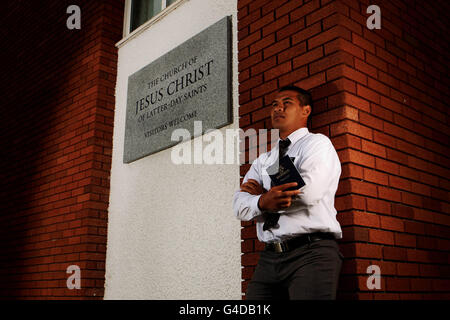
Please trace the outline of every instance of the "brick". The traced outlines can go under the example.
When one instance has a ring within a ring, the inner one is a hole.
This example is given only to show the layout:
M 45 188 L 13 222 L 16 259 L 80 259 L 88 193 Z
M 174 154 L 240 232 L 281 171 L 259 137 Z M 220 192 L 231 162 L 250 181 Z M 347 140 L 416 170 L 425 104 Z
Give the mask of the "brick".
M 336 26 L 315 36 L 307 40 L 309 50 L 330 41 L 336 38 L 343 38 L 350 41 L 351 36 L 349 30 L 344 28 L 340 26 Z
M 395 233 L 395 237 L 394 235 L 395 240 L 395 244 L 396 246 L 409 247 L 413 248 L 416 247 L 416 236 L 402 233 Z
M 411 185 L 410 181 L 397 176 L 389 176 L 389 186 L 393 187 L 394 188 L 410 191 L 411 189 Z
M 379 260 L 374 260 L 370 262 L 373 263 L 375 265 L 379 266 L 380 270 L 382 276 L 395 276 L 397 273 L 396 268 L 396 264 L 395 262 Z
M 320 4 L 319 5 L 319 0 L 313 0 L 311 1 L 306 3 L 300 6 L 296 5 L 299 7 L 297 9 L 290 12 L 290 15 L 291 21 L 294 21 L 301 18 L 319 8 Z
M 359 34 L 352 33 L 352 43 L 360 47 L 366 51 L 373 53 L 375 53 L 375 45 L 369 41 L 358 35 Z
M 270 117 L 270 113 L 272 109 L 272 106 L 269 105 L 269 106 L 263 108 L 256 111 L 252 113 L 251 117 L 253 122 L 256 122 L 266 118 Z
M 254 76 L 271 68 L 275 66 L 276 66 L 276 60 L 275 56 L 272 56 L 272 57 L 261 62 L 251 67 L 251 75 Z
M 240 30 L 246 27 L 259 20 L 261 20 L 260 18 L 261 16 L 261 12 L 258 10 L 256 10 L 238 21 L 238 30 Z
M 386 185 L 388 182 L 388 175 L 384 173 L 374 170 L 366 168 L 364 168 L 364 180 L 382 185 Z
M 380 95 L 374 91 L 366 87 L 359 84 L 357 84 L 357 95 L 363 98 L 376 103 L 379 104 L 380 104 Z
M 378 197 L 381 199 L 383 199 L 398 202 L 402 201 L 402 196 L 401 192 L 395 189 L 390 188 L 381 186 L 378 186 Z
M 287 3 L 277 8 L 276 8 L 275 12 L 276 18 L 279 18 L 291 12 L 300 7 L 300 6 L 304 4 L 302 2 L 298 2 L 288 1 Z M 313 7 L 316 5 L 318 4 L 314 4 Z
M 239 86 L 239 93 L 242 93 L 255 87 L 262 84 L 263 82 L 263 77 L 261 73 L 260 75 L 254 76 L 249 79 L 246 81 L 242 81 Z
M 355 58 L 355 69 L 372 77 L 376 79 L 378 75 L 377 69 L 374 67 L 357 58 Z
M 289 24 L 276 32 L 276 36 L 278 41 L 283 39 L 287 40 L 286 39 L 290 41 L 292 38 L 292 44 L 294 45 L 304 40 L 299 34 L 307 35 L 311 33 L 311 36 L 318 33 L 321 29 L 320 27 L 320 23 L 313 27 L 316 29 L 311 29 L 309 28 L 305 30 L 305 21 L 302 19 Z M 300 33 L 299 30 L 303 30 Z
M 366 62 L 371 65 L 375 67 L 380 70 L 385 71 L 383 72 L 388 72 L 388 68 L 386 62 L 385 62 L 374 55 L 370 54 L 371 53 L 366 53 Z
M 411 291 L 431 291 L 432 289 L 432 284 L 429 279 L 425 279 L 415 278 L 416 279 L 411 279 Z
M 314 23 L 324 19 L 332 14 L 337 12 L 342 6 L 334 4 L 336 3 L 331 3 L 321 7 L 320 9 L 315 11 L 311 13 L 306 16 L 307 25 L 310 25 Z
M 268 25 L 265 26 L 262 31 L 263 32 L 263 36 L 273 33 L 281 29 L 287 29 L 283 27 L 287 26 L 289 23 L 289 17 L 287 16 L 285 16 L 281 18 L 276 20 L 272 23 Z
M 294 84 L 306 90 L 311 90 L 309 89 L 317 87 L 320 85 L 325 83 L 325 73 L 319 73 L 305 79 L 301 80 Z
M 239 125 L 240 127 L 244 127 L 250 124 L 251 122 L 251 118 L 249 114 L 246 115 L 239 118 Z
M 293 84 L 294 83 L 298 81 L 307 77 L 308 75 L 308 70 L 306 66 L 304 66 L 286 74 L 279 77 L 278 79 L 279 85 L 280 87 Z
M 371 114 L 382 119 L 392 122 L 393 120 L 393 112 L 383 107 L 373 103 L 371 105 Z M 383 99 L 382 96 L 381 99 Z
M 404 227 L 403 221 L 401 219 L 393 217 L 381 216 L 380 219 L 381 224 L 381 228 L 390 230 L 403 232 L 405 228 Z
M 251 1 L 248 6 L 249 10 L 249 12 L 252 12 L 263 7 L 267 6 L 271 1 L 269 0 L 259 0 L 255 1 Z
M 398 217 L 412 219 L 414 216 L 414 211 L 412 207 L 404 205 L 405 204 L 392 204 L 392 214 Z
M 356 22 L 352 19 L 348 18 L 348 13 L 346 7 L 341 5 L 337 7 L 341 10 L 341 13 L 336 14 L 327 18 L 323 20 L 324 29 L 327 29 L 333 25 L 336 24 L 343 26 L 354 33 L 358 34 L 362 34 L 362 25 L 357 22 Z
M 247 5 L 253 1 L 254 0 L 238 0 L 237 4 L 237 8 L 240 10 L 242 10 L 245 6 L 249 6 Z
M 241 50 L 247 47 L 261 39 L 261 33 L 262 32 L 258 31 L 251 34 L 239 41 L 238 42 L 238 50 Z
M 342 78 L 328 82 L 324 85 L 315 89 L 316 90 L 312 90 L 312 94 L 315 99 L 320 99 L 336 93 L 340 91 L 347 91 L 350 93 L 356 93 L 356 89 L 355 82 L 352 81 L 345 78 Z
M 364 210 L 366 209 L 364 196 L 363 197 L 356 195 L 345 195 L 347 196 L 336 197 L 335 204 L 336 208 L 338 211 L 351 210 L 351 209 L 358 210 Z
M 254 33 L 256 31 L 261 29 L 269 24 L 274 21 L 274 15 L 272 12 L 265 15 L 261 17 L 259 10 L 253 12 L 248 16 L 245 18 L 247 19 L 244 23 L 244 20 L 240 20 L 238 23 L 238 29 L 241 25 L 242 26 L 246 27 L 245 22 L 248 22 L 249 18 L 250 19 L 254 20 L 252 22 L 248 24 L 250 33 Z M 264 37 L 264 32 L 263 35 Z
M 239 72 L 241 72 L 252 66 L 261 62 L 262 60 L 262 52 L 258 52 L 257 54 L 249 56 L 249 57 L 239 62 L 238 69 Z
M 249 226 L 251 227 L 246 227 L 241 229 L 241 237 L 243 240 L 250 239 L 255 239 L 256 237 L 256 230 L 254 226 Z
M 377 189 L 376 185 L 362 181 L 358 180 L 351 179 L 350 182 L 350 189 L 352 193 L 368 196 L 375 197 L 377 196 Z
M 388 141 L 393 141 L 393 139 L 383 133 L 379 132 L 378 130 L 382 131 L 383 129 L 383 121 L 380 119 L 371 115 L 368 113 L 364 112 L 360 112 L 360 121 L 362 124 L 372 128 L 377 130 L 373 131 L 373 138 L 375 142 L 380 142 L 376 140 L 378 139 L 384 142 L 384 144 Z M 384 156 L 385 158 L 385 151 L 383 151 Z
M 398 80 L 387 73 L 380 71 L 378 71 L 378 78 L 380 81 L 393 88 L 395 88 L 399 87 L 399 80 Z
M 255 42 L 250 45 L 250 55 L 252 55 L 256 52 L 274 43 L 275 43 L 275 35 L 273 34 L 268 34 L 270 35 L 266 36 L 260 40 L 259 40 Z
M 370 155 L 360 152 L 356 150 L 348 149 L 346 149 L 341 152 L 337 153 L 339 154 L 340 161 L 343 163 L 349 162 L 373 168 L 374 166 L 374 157 Z
M 321 25 L 320 23 L 316 23 L 306 28 L 304 28 L 304 24 L 303 20 L 299 20 L 299 21 L 292 25 L 295 26 L 300 25 L 300 21 L 301 22 L 302 28 L 294 28 L 286 30 L 280 31 L 277 33 L 277 37 L 281 38 L 285 36 L 291 35 L 291 32 L 296 32 L 294 31 L 300 30 L 292 35 L 292 44 L 294 45 L 300 42 L 303 42 L 316 35 L 320 33 L 321 31 Z
M 344 228 L 342 241 L 365 241 L 365 242 L 369 240 L 368 231 L 370 231 L 366 228 L 364 228 L 352 226 L 351 228 Z
M 334 146 L 337 151 L 347 148 L 350 148 L 358 150 L 362 149 L 361 148 L 361 140 L 360 138 L 353 135 L 348 134 L 344 134 L 339 136 L 333 137 L 331 139 Z M 362 177 L 362 168 L 360 172 L 360 176 Z M 351 164 L 348 165 L 351 166 Z
M 241 256 L 241 262 L 243 266 L 256 266 L 259 259 L 259 253 L 247 253 Z
M 357 243 L 355 244 L 356 250 L 356 255 L 357 257 L 368 258 L 381 258 L 382 256 L 382 247 L 378 245 L 373 244 Z
M 344 52 L 337 52 L 333 54 L 332 54 L 321 59 L 310 64 L 309 67 L 310 74 L 314 74 L 321 71 L 328 69 L 333 66 L 340 64 L 346 64 L 350 66 L 350 67 L 353 66 L 353 60 L 352 56 Z
M 376 53 L 377 57 L 378 57 L 391 64 L 396 65 L 397 65 L 397 57 L 393 55 L 381 47 L 377 45 L 376 49 Z
M 366 199 L 367 205 L 367 209 L 368 211 L 380 213 L 385 214 L 389 214 L 391 213 L 391 209 L 390 202 L 377 199 L 368 198 Z
M 422 197 L 408 192 L 403 192 L 402 190 L 401 195 L 401 201 L 405 203 L 406 204 L 414 206 L 421 207 L 423 206 Z
M 264 77 L 265 81 L 271 80 L 275 78 L 278 78 L 279 76 L 289 72 L 292 70 L 291 62 L 289 60 L 287 63 L 281 64 L 276 67 L 264 72 Z
M 372 140 L 372 133 L 373 135 L 372 129 L 371 129 L 356 122 L 348 120 L 344 120 L 339 122 L 332 125 L 330 129 L 331 129 L 331 135 L 333 136 L 338 135 L 344 133 L 350 133 L 369 140 Z
M 334 52 L 339 51 L 344 51 L 359 59 L 364 60 L 364 50 L 356 46 L 350 42 L 346 40 L 341 38 L 338 38 L 334 40 L 329 42 L 324 45 L 325 53 L 327 55 Z
M 391 247 L 386 246 L 382 248 L 383 254 L 383 259 L 385 260 L 402 261 L 406 261 L 407 259 L 407 251 L 405 248 Z
M 416 77 L 416 68 L 415 68 L 408 63 L 403 60 L 398 60 L 398 65 L 399 69 L 403 70 L 404 71 L 414 77 Z
M 379 243 L 389 245 L 393 245 L 394 243 L 394 233 L 392 232 L 374 229 L 370 229 L 369 232 L 369 241 L 373 243 Z
M 272 81 L 265 83 L 251 90 L 252 97 L 256 98 L 268 93 L 277 89 L 277 85 L 276 80 L 272 80 Z
M 409 279 L 397 278 L 387 278 L 386 281 L 386 289 L 390 291 L 409 291 L 410 287 L 410 281 Z
M 348 78 L 358 83 L 360 83 L 366 85 L 367 83 L 367 77 L 363 74 L 355 70 L 347 65 L 339 65 L 327 70 L 327 80 L 332 80 L 343 76 Z
M 312 62 L 313 61 L 317 60 L 322 57 L 323 57 L 323 48 L 319 47 L 304 54 L 293 59 L 293 68 L 296 69 L 304 65 L 306 65 Z
M 285 39 L 281 41 L 278 41 L 274 44 L 264 49 L 263 52 L 264 59 L 266 59 L 271 56 L 278 53 L 282 52 L 288 48 L 290 47 L 290 43 L 289 39 Z
M 279 53 L 277 57 L 278 57 L 278 62 L 281 63 L 300 55 L 306 52 L 306 42 L 302 42 L 302 43 L 296 45 L 290 48 Z M 267 51 L 270 47 L 266 49 Z
M 390 88 L 380 82 L 369 77 L 368 80 L 368 87 L 372 89 L 377 92 L 387 96 L 390 94 Z
M 375 155 L 379 157 L 385 158 L 386 156 L 386 148 L 383 146 L 366 140 L 362 140 L 362 151 L 368 153 Z
M 313 127 L 318 127 L 338 121 L 344 119 L 349 119 L 357 121 L 358 119 L 358 110 L 354 108 L 346 106 L 336 108 L 324 113 L 317 115 L 315 115 L 312 121 Z M 324 81 L 324 77 L 322 73 L 322 81 Z M 301 86 L 304 88 L 308 88 L 308 86 Z
M 370 104 L 369 102 L 354 95 L 348 92 L 340 92 L 340 93 L 333 95 L 328 96 L 328 108 L 332 108 L 337 106 L 346 105 L 352 106 L 370 113 Z

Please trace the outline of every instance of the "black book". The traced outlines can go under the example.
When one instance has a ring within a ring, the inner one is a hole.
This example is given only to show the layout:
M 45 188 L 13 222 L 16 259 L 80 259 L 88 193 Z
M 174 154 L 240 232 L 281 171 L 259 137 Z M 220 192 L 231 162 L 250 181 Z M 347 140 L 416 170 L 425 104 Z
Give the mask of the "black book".
M 278 172 L 277 169 L 276 163 L 271 166 L 267 170 L 272 181 L 274 186 L 280 185 L 293 182 L 297 182 L 297 186 L 286 189 L 287 190 L 297 190 L 305 185 L 304 181 L 300 175 L 292 160 L 289 156 L 286 155 L 279 160 Z

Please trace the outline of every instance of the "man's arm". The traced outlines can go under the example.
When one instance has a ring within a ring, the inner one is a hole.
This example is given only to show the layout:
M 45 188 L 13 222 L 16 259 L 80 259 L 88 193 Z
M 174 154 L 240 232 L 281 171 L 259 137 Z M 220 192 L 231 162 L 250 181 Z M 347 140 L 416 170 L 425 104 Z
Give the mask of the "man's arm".
M 249 171 L 244 178 L 240 191 L 236 192 L 235 194 L 233 203 L 236 216 L 241 220 L 248 221 L 262 215 L 266 211 L 276 211 L 287 208 L 291 205 L 293 197 L 301 193 L 301 191 L 299 190 L 286 191 L 284 190 L 297 185 L 297 183 L 289 183 L 274 187 L 267 191 L 261 185 L 262 183 L 253 178 L 258 171 L 258 167 L 252 165 Z
M 299 170 L 305 183 L 305 186 L 299 189 L 303 192 L 299 195 L 298 195 L 295 202 L 304 205 L 312 205 L 316 203 L 324 197 L 325 193 L 329 191 L 329 187 L 338 180 L 341 173 L 341 164 L 335 149 L 330 140 L 325 136 L 320 136 L 320 139 L 311 146 L 312 149 L 307 152 L 308 155 L 301 161 Z
M 243 221 L 249 221 L 263 214 L 258 206 L 258 201 L 262 194 L 256 195 L 250 193 L 242 190 L 238 190 L 234 195 L 233 200 L 233 209 L 235 214 L 237 218 Z M 243 182 L 243 186 L 251 180 L 253 180 L 260 185 L 262 185 L 262 176 L 259 171 L 260 170 L 258 162 L 258 159 L 256 159 L 251 166 L 249 170 L 245 176 Z M 244 186 L 244 190 L 247 188 Z M 251 191 L 248 188 L 247 191 Z

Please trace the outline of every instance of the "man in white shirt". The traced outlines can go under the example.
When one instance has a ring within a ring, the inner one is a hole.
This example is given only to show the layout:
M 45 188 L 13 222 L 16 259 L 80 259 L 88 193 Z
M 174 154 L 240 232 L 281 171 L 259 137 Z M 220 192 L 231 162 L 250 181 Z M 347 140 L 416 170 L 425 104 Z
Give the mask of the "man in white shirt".
M 312 106 L 311 95 L 306 91 L 295 86 L 288 86 L 280 89 L 272 103 L 271 116 L 273 128 L 278 129 L 281 140 L 270 151 L 259 156 L 253 163 L 245 176 L 240 190 L 235 193 L 233 200 L 233 209 L 238 219 L 245 221 L 255 220 L 258 239 L 265 243 L 265 248 L 261 253 L 259 261 L 246 293 L 246 299 L 335 299 L 343 257 L 339 250 L 336 240 L 342 238 L 342 231 L 336 217 L 336 210 L 334 206 L 334 199 L 341 172 L 341 165 L 336 152 L 329 138 L 322 134 L 313 134 L 308 131 L 307 125 Z M 270 177 L 267 172 L 267 168 L 284 155 L 289 155 L 305 183 L 299 190 L 286 190 L 296 186 L 296 182 L 272 187 Z

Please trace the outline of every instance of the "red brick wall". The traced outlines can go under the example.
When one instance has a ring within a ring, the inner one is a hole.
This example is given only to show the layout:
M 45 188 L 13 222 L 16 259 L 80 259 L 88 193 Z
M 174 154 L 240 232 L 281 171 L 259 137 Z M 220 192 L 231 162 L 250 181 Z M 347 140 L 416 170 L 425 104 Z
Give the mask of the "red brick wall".
M 53 1 L 41 2 L 8 1 L 6 10 L 1 11 L 2 72 L 0 78 L 2 93 L 0 141 L 2 153 L 0 164 L 0 297 L 49 299 L 56 298 L 103 298 L 104 287 L 107 215 L 112 142 L 117 51 L 114 45 L 122 36 L 123 1 Z M 66 270 L 69 265 L 78 265 L 81 270 L 81 290 L 69 290 L 66 286 L 67 275 Z M 81 9 L 81 30 L 67 30 L 67 6 L 77 4 Z
M 329 136 L 338 152 L 342 165 L 342 174 L 336 198 L 336 206 L 344 237 L 339 243 L 345 258 L 338 293 L 338 299 L 410 299 L 450 298 L 449 263 L 450 234 L 449 177 L 449 118 L 448 35 L 446 19 L 442 13 L 450 10 L 446 1 L 380 1 L 334 0 L 290 1 L 238 0 L 239 109 L 240 128 L 270 128 L 269 104 L 278 87 L 289 84 L 295 84 L 312 91 L 314 102 L 312 130 Z M 243 293 L 252 275 L 262 246 L 257 239 L 253 222 L 242 223 Z M 371 3 L 381 7 L 381 30 L 369 30 L 366 26 L 367 8 Z M 369 290 L 366 284 L 369 274 L 365 271 L 369 265 L 378 265 L 381 270 L 381 290 Z M 249 168 L 248 164 L 241 167 L 242 177 Z

